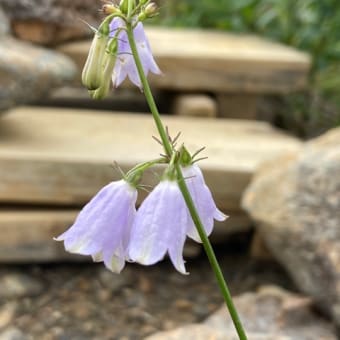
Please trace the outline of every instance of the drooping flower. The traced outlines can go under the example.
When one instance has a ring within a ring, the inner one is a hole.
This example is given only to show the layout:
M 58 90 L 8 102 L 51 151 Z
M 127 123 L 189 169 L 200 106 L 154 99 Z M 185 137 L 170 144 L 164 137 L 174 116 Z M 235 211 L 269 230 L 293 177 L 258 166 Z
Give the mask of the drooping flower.
M 55 239 L 58 241 L 64 241 L 65 249 L 70 252 L 85 255 L 91 255 L 94 261 L 103 261 L 106 267 L 114 272 L 119 272 L 123 269 L 127 255 L 127 247 L 129 240 L 131 227 L 133 223 L 136 213 L 135 205 L 137 197 L 137 190 L 125 180 L 120 180 L 109 184 L 102 188 L 80 212 L 74 224 L 65 232 Z
M 225 220 L 228 217 L 224 214 L 217 208 L 212 196 L 211 191 L 205 183 L 203 175 L 200 169 L 197 164 L 192 164 L 182 168 L 183 175 L 186 181 L 187 186 L 206 232 L 209 237 L 213 229 L 214 224 L 214 220 L 221 221 Z M 190 216 L 189 220 L 189 224 L 187 234 L 189 237 L 198 242 L 202 242 L 193 221 Z
M 118 41 L 118 47 L 116 63 L 113 71 L 112 80 L 115 87 L 117 87 L 128 77 L 131 81 L 133 83 L 140 88 L 142 88 L 141 82 L 134 59 L 125 29 L 126 26 L 124 20 L 116 16 L 111 22 L 110 27 L 111 37 L 117 37 Z M 155 74 L 162 74 L 154 59 L 151 50 L 149 42 L 145 34 L 143 24 L 139 21 L 133 31 L 135 41 L 145 75 L 151 72 Z
M 186 237 L 188 222 L 188 212 L 183 197 L 176 181 L 166 179 L 161 181 L 143 202 L 138 211 L 132 227 L 128 253 L 131 260 L 144 265 L 151 265 L 163 259 L 167 252 L 173 264 L 178 271 L 186 275 L 186 272 L 183 257 L 183 249 Z

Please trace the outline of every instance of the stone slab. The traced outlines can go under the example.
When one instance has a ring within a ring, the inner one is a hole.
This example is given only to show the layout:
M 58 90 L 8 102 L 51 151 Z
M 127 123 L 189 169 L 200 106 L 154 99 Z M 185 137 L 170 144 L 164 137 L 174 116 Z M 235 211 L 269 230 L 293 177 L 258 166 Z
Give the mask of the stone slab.
M 25 210 L 2 210 L 0 213 L 0 263 L 33 262 L 61 261 L 69 259 L 76 260 L 83 260 L 87 258 L 65 252 L 62 242 L 53 241 L 53 237 L 57 236 L 68 228 L 78 213 L 76 210 L 63 211 L 47 210 Z
M 12 207 L 11 209 L 3 207 L 0 211 L 0 263 L 23 263 L 61 261 L 72 260 L 81 261 L 90 261 L 90 257 L 79 256 L 67 253 L 64 249 L 63 243 L 54 241 L 53 238 L 61 234 L 72 225 L 79 211 L 78 209 L 45 209 L 19 208 Z M 226 241 L 230 235 L 248 230 L 251 224 L 245 214 L 233 213 L 227 221 L 216 223 L 214 230 L 210 238 L 214 244 Z M 201 253 L 202 249 L 200 245 L 188 240 L 184 249 L 184 257 L 189 258 L 196 257 Z
M 234 298 L 234 302 L 247 335 L 250 340 L 337 340 L 335 329 L 331 323 L 324 319 L 313 310 L 313 305 L 310 299 L 303 296 L 292 293 L 276 286 L 261 286 L 257 292 L 247 292 Z M 201 324 L 192 324 L 180 327 L 174 330 L 156 333 L 146 338 L 146 340 L 204 340 L 208 339 L 215 340 L 234 340 L 239 339 L 235 330 L 233 324 L 225 306 L 216 312 Z
M 85 203 L 103 186 L 109 182 L 120 178 L 120 173 L 112 167 L 115 160 L 124 171 L 139 163 L 156 158 L 163 150 L 150 136 L 158 134 L 150 114 L 104 113 L 100 111 L 23 107 L 13 110 L 2 118 L 0 125 L 0 203 L 14 203 L 79 206 Z M 201 166 L 218 205 L 225 210 L 239 210 L 241 195 L 259 164 L 284 152 L 297 150 L 300 146 L 300 141 L 281 132 L 262 122 L 218 120 L 168 116 L 163 118 L 172 135 L 182 132 L 179 143 L 184 142 L 190 151 L 195 151 L 204 146 L 208 147 L 201 156 L 209 156 L 208 160 L 202 161 Z M 144 183 L 152 185 L 158 181 L 157 175 L 151 171 L 145 174 Z
M 156 59 L 163 73 L 163 76 L 150 76 L 151 83 L 156 87 L 168 89 L 222 92 L 273 93 L 285 93 L 302 89 L 306 87 L 308 73 L 311 63 L 310 57 L 306 54 L 289 47 L 255 36 L 213 31 L 152 27 L 147 27 L 147 33 Z M 85 62 L 91 41 L 79 41 L 59 46 L 59 50 L 72 58 L 81 70 Z
M 204 117 L 217 118 L 217 105 L 216 100 L 212 97 L 208 95 L 204 94 L 178 94 L 174 99 L 171 112 L 176 115 L 184 116 L 199 117 Z

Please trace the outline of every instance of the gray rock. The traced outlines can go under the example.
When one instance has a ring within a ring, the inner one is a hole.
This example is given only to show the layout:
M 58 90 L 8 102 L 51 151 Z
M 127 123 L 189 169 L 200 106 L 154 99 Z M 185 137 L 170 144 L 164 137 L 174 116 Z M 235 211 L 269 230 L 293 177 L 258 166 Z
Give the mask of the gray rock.
M 246 192 L 243 199 L 243 206 L 250 214 L 257 223 L 257 227 L 268 247 L 274 255 L 289 272 L 300 289 L 313 297 L 318 305 L 333 316 L 339 326 L 340 324 L 340 127 L 309 143 L 299 152 L 277 160 L 264 166 L 256 175 Z
M 113 273 L 105 268 L 101 268 L 98 275 L 100 283 L 113 294 L 119 293 L 122 289 L 130 284 L 131 284 L 131 278 L 127 269 L 124 274 L 124 275 Z
M 11 324 L 14 318 L 16 310 L 17 310 L 17 303 L 12 301 L 10 302 L 8 302 L 0 306 L 0 329 L 2 329 L 7 326 Z
M 4 110 L 17 105 L 34 101 L 47 95 L 51 89 L 62 85 L 72 80 L 76 74 L 76 68 L 71 60 L 59 53 L 49 50 L 32 46 L 32 45 L 10 38 L 2 37 L 0 43 L 0 111 Z
M 101 5 L 101 1 L 85 0 L 75 0 L 71 1 L 63 0 L 0 0 L 0 2 L 10 17 L 14 33 L 21 39 L 37 43 L 49 45 L 72 39 L 84 38 L 93 34 L 84 21 L 96 26 L 99 22 L 101 15 L 99 10 Z
M 3 275 L 0 279 L 0 299 L 6 299 L 31 296 L 36 296 L 43 292 L 44 286 L 40 281 L 28 275 L 20 273 L 8 273 Z
M 256 293 L 246 293 L 234 299 L 235 304 L 245 328 L 249 339 L 256 340 L 336 340 L 335 330 L 330 324 L 313 313 L 311 307 L 311 300 L 288 292 L 274 286 L 264 286 Z M 211 338 L 217 340 L 234 340 L 238 339 L 231 320 L 224 305 L 222 308 L 210 317 L 202 324 L 185 326 L 170 332 L 163 332 L 155 334 L 147 338 L 147 340 L 178 340 L 182 339 L 193 340 L 203 340 Z
M 0 333 L 0 340 L 31 340 L 31 337 L 28 336 L 18 329 L 13 327 L 12 327 L 10 328 L 9 328 Z
M 10 30 L 9 21 L 0 4 L 0 37 L 9 33 Z

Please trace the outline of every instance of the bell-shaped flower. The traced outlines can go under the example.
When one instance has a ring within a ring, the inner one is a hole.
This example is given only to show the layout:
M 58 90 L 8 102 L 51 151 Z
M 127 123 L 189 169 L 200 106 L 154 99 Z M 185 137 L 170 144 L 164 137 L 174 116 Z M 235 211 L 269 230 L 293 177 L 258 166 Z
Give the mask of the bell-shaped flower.
M 118 47 L 116 63 L 113 71 L 112 80 L 115 87 L 117 87 L 128 77 L 131 81 L 133 83 L 140 88 L 142 88 L 141 82 L 134 59 L 125 29 L 126 26 L 124 20 L 116 16 L 111 22 L 110 27 L 111 37 L 117 37 L 118 43 Z M 162 74 L 154 59 L 152 54 L 150 45 L 145 33 L 144 28 L 142 23 L 139 21 L 133 31 L 135 42 L 137 46 L 138 53 L 140 57 L 144 72 L 146 75 L 150 72 L 157 74 Z
M 102 188 L 80 212 L 74 224 L 65 232 L 54 240 L 64 241 L 65 249 L 70 252 L 85 255 L 91 255 L 94 261 L 103 261 L 106 267 L 112 271 L 119 272 L 123 269 L 127 255 L 126 253 L 129 240 L 131 227 L 134 221 L 136 213 L 135 205 L 137 197 L 137 189 L 125 180 L 120 180 L 109 184 Z
M 188 222 L 188 212 L 183 197 L 176 181 L 166 179 L 161 181 L 143 202 L 138 211 L 132 227 L 129 247 L 128 252 L 130 260 L 137 262 L 144 265 L 151 265 L 163 259 L 167 252 L 173 264 L 178 271 L 186 275 L 186 272 L 183 257 L 183 249 L 186 237 Z
M 200 169 L 197 164 L 192 164 L 181 168 L 182 172 L 186 182 L 187 186 L 206 232 L 209 237 L 213 229 L 214 224 L 214 220 L 221 221 L 225 220 L 228 217 L 224 214 L 217 208 L 212 196 L 211 191 L 205 183 L 203 175 Z M 189 227 L 188 225 L 187 235 L 194 240 L 198 242 L 202 242 L 193 221 L 191 217 L 189 217 Z

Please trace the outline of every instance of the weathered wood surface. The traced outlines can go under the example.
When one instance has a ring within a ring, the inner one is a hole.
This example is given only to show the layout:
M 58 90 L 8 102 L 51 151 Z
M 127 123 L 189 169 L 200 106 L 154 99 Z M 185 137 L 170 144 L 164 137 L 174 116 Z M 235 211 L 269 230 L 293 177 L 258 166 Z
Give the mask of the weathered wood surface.
M 306 86 L 307 76 L 310 66 L 310 57 L 306 54 L 289 47 L 254 36 L 247 35 L 231 34 L 217 31 L 173 29 L 154 27 L 147 27 L 147 33 L 156 59 L 163 73 L 163 76 L 150 76 L 152 85 L 162 88 L 180 90 L 191 90 L 221 92 L 274 93 L 285 93 L 302 89 Z M 89 50 L 90 41 L 83 41 L 66 44 L 59 47 L 60 51 L 68 55 L 74 60 L 81 71 Z
M 14 203 L 74 205 L 78 206 L 84 203 L 104 185 L 120 176 L 119 172 L 113 169 L 112 165 L 115 160 L 125 171 L 137 163 L 156 158 L 162 151 L 160 146 L 150 137 L 157 134 L 151 115 L 119 113 L 114 114 L 97 111 L 24 107 L 13 110 L 2 118 L 0 125 L 0 202 Z M 168 116 L 164 120 L 172 135 L 182 132 L 180 143 L 185 142 L 190 152 L 207 145 L 207 150 L 201 155 L 210 157 L 201 163 L 207 182 L 211 188 L 219 206 L 233 210 L 240 210 L 240 198 L 252 175 L 259 164 L 284 152 L 293 151 L 300 147 L 300 142 L 296 139 L 288 136 L 262 122 Z M 157 176 L 151 171 L 145 175 L 145 183 L 151 184 L 157 182 Z
M 218 107 L 219 117 L 229 118 L 244 119 L 248 119 L 257 120 L 257 107 L 259 99 L 259 95 L 249 94 L 237 94 L 217 94 L 217 101 Z
M 176 115 L 184 116 L 199 117 L 204 117 L 217 118 L 217 104 L 215 99 L 211 96 L 203 94 L 178 94 L 175 98 L 173 103 L 171 112 Z
M 65 252 L 62 244 L 52 239 L 57 236 L 67 229 L 77 215 L 77 211 L 39 210 L 34 211 L 26 210 L 8 210 L 6 211 L 0 211 L 0 232 L 2 236 L 0 238 L 0 262 L 26 262 L 37 261 L 42 262 L 58 260 L 75 259 L 84 260 L 79 256 L 73 256 Z
M 34 262 L 42 262 L 72 260 L 89 260 L 89 257 L 83 257 L 69 254 L 64 250 L 63 243 L 54 241 L 53 238 L 64 232 L 73 222 L 78 213 L 78 210 L 62 209 L 34 209 L 36 210 L 28 209 L 12 208 L 11 210 L 3 208 L 0 212 L 0 263 L 21 262 L 21 263 Z M 230 218 L 226 222 L 217 223 L 211 238 L 212 242 L 216 243 L 220 243 L 227 240 L 229 236 L 238 232 L 249 230 L 251 223 L 248 217 L 244 214 L 232 213 Z M 195 243 L 190 241 L 186 244 L 184 253 L 186 257 L 191 257 L 196 256 L 201 252 L 201 247 Z

